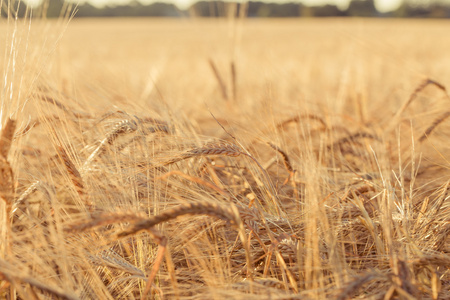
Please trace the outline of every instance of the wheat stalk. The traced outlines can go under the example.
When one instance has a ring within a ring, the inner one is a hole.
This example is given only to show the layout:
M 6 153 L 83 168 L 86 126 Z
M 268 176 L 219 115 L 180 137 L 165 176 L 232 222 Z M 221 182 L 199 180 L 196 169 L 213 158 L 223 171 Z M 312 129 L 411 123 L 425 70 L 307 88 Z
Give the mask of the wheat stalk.
M 17 266 L 14 266 L 0 258 L 0 277 L 1 277 L 11 283 L 11 285 L 16 285 L 17 281 L 22 282 L 28 284 L 33 287 L 35 287 L 45 292 L 62 299 L 75 300 L 80 299 L 76 295 L 66 292 L 60 288 L 55 286 L 50 286 L 35 278 L 25 275 L 19 274 L 17 271 Z
M 209 64 L 219 85 L 222 96 L 224 100 L 228 100 L 229 98 L 228 99 L 227 87 L 221 75 L 213 60 L 211 59 L 209 59 Z
M 236 101 L 237 99 L 237 74 L 236 67 L 234 62 L 233 60 L 230 64 L 231 71 L 231 75 L 232 93 L 233 101 Z

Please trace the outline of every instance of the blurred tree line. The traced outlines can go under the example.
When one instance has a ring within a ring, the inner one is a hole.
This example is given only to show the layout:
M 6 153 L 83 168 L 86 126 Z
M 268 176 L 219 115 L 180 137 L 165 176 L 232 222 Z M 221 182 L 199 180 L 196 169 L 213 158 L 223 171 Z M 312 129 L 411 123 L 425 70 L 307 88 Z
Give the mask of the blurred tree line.
M 202 17 L 221 17 L 240 14 L 244 11 L 248 17 L 272 17 L 276 18 L 289 17 L 392 17 L 415 18 L 450 18 L 450 5 L 438 0 L 428 1 L 426 5 L 417 0 L 404 0 L 396 10 L 385 13 L 379 12 L 376 8 L 374 0 L 352 0 L 347 8 L 343 10 L 339 9 L 336 5 L 308 6 L 298 2 L 282 3 L 284 4 L 256 1 L 251 1 L 240 3 L 220 0 L 210 1 L 199 1 L 193 4 L 187 10 L 182 10 L 173 4 L 160 2 L 145 4 L 135 0 L 125 5 L 97 7 L 88 2 L 75 6 L 72 2 L 72 9 L 69 2 L 62 0 L 49 0 L 32 9 L 48 17 L 59 17 L 62 11 L 69 9 L 76 11 L 75 17 L 187 17 L 191 16 Z M 19 17 L 25 16 L 29 10 L 24 2 L 20 1 L 1 10 L 2 16 L 6 16 L 8 12 Z

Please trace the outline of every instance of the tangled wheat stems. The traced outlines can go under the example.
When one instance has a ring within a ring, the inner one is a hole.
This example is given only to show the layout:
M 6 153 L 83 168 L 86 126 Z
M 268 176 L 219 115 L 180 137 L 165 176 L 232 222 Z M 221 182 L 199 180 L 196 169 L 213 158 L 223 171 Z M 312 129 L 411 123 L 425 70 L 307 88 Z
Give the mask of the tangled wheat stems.
M 91 220 L 75 223 L 66 227 L 65 231 L 69 233 L 83 232 L 96 227 L 114 224 L 124 222 L 128 222 L 132 223 L 127 229 L 118 233 L 117 238 L 123 238 L 135 234 L 141 231 L 146 231 L 156 242 L 159 245 L 154 264 L 148 276 L 147 285 L 142 298 L 145 299 L 146 295 L 150 292 L 153 281 L 162 262 L 167 245 L 167 238 L 152 227 L 184 215 L 207 215 L 228 221 L 237 228 L 240 238 L 245 250 L 247 263 L 247 275 L 252 281 L 252 259 L 249 246 L 239 212 L 235 205 L 228 207 L 215 203 L 200 202 L 198 203 L 191 203 L 182 205 L 169 209 L 158 215 L 147 218 L 143 218 L 141 215 L 118 213 L 108 213 L 100 214 Z

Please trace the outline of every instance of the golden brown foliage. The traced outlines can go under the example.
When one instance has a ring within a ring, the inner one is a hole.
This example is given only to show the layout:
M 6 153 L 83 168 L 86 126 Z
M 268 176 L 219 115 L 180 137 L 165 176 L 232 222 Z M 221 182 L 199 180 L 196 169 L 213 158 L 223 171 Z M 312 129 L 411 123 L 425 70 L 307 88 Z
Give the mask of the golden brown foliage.
M 385 20 L 260 20 L 221 20 L 74 20 L 61 38 L 64 23 L 14 21 L 13 33 L 1 37 L 0 52 L 14 54 L 0 63 L 5 72 L 2 87 L 2 135 L 0 141 L 0 238 L 0 298 L 43 299 L 367 299 L 445 299 L 450 297 L 450 214 L 448 78 L 448 47 L 429 49 L 434 42 L 447 43 L 438 29 L 447 29 L 447 23 Z

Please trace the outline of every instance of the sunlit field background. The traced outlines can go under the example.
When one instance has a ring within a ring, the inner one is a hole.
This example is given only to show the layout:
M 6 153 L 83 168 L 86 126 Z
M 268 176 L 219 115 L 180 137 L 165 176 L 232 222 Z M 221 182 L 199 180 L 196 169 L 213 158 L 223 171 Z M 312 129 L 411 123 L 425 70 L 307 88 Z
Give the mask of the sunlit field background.
M 450 84 L 450 22 L 441 20 L 347 19 L 107 19 L 15 20 L 2 18 L 0 24 L 2 85 L 1 185 L 0 296 L 10 299 L 333 299 L 449 299 L 450 295 L 449 194 L 450 174 L 450 99 L 446 89 Z

